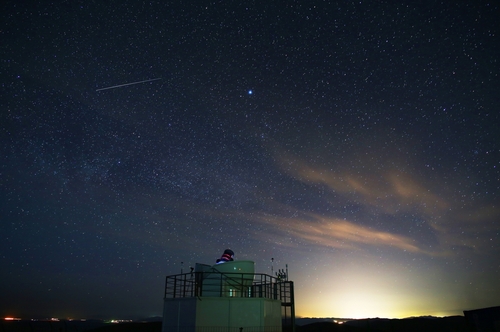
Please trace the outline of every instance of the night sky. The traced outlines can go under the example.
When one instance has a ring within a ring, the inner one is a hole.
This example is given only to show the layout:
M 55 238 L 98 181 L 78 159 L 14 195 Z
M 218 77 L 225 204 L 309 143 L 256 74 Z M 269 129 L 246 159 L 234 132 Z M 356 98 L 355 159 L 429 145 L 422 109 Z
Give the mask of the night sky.
M 500 305 L 500 11 L 498 2 L 472 1 L 206 1 L 123 1 L 6 1 L 1 4 L 0 43 L 0 315 L 22 317 L 125 318 L 161 316 L 165 276 L 187 271 L 196 263 L 213 264 L 226 248 L 234 249 L 236 259 L 255 260 L 257 272 L 270 274 L 288 266 L 289 278 L 295 282 L 297 317 L 397 317 L 462 314 L 464 310 Z

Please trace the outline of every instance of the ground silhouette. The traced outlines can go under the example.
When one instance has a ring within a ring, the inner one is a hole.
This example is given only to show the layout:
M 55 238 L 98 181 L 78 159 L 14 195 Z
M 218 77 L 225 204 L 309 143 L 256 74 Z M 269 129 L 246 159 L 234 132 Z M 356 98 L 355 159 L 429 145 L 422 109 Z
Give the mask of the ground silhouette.
M 379 319 L 381 318 L 356 320 L 349 321 L 342 324 L 338 324 L 331 322 L 317 322 L 297 327 L 297 332 L 362 332 L 366 331 L 377 332 L 396 332 L 400 331 L 409 332 L 469 332 L 465 318 L 462 316 L 451 316 L 442 318 L 428 317 L 423 317 L 400 319 Z
M 161 322 L 132 322 L 128 323 L 111 324 L 97 328 L 98 329 L 91 330 L 91 332 L 161 332 Z
M 378 319 L 380 318 L 348 321 L 343 324 L 339 324 L 332 322 L 316 322 L 300 326 L 296 326 L 296 332 L 363 332 L 367 331 L 374 332 L 419 332 L 423 331 L 428 332 L 469 332 L 464 316 L 452 316 L 450 317 L 438 318 L 430 317 L 423 318 L 391 319 Z M 147 323 L 122 323 L 103 326 L 91 331 L 98 332 L 161 332 L 161 322 L 149 322 Z
M 309 319 L 300 319 L 301 325 L 296 325 L 296 332 L 397 332 L 469 332 L 466 320 L 464 316 L 452 316 L 443 318 L 425 317 L 401 319 L 382 319 L 378 318 L 346 321 L 344 324 L 338 324 L 331 321 L 317 321 L 320 319 L 310 319 L 311 323 L 307 323 Z M 161 332 L 161 321 L 147 322 L 133 322 L 113 324 L 106 324 L 102 322 L 80 322 L 77 326 L 75 322 L 28 321 L 12 322 L 1 321 L 0 324 L 0 331 L 5 332 L 46 332 L 62 331 L 111 332 Z M 289 331 L 289 329 L 285 328 L 283 329 Z

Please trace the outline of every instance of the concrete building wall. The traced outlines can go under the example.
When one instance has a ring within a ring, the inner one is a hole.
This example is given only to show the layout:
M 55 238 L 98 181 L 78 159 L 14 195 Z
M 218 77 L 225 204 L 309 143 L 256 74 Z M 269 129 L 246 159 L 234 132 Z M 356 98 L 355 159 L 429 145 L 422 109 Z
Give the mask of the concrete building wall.
M 192 298 L 165 299 L 162 332 L 203 332 L 203 330 L 210 331 L 210 328 L 229 327 L 228 331 L 239 331 L 239 328 L 264 331 L 281 331 L 281 302 L 278 300 L 273 300 L 265 298 L 246 298 L 224 297 L 199 297 Z
M 165 299 L 164 302 L 163 315 L 162 328 L 162 332 L 195 332 L 196 312 L 197 298 L 176 298 L 174 299 Z

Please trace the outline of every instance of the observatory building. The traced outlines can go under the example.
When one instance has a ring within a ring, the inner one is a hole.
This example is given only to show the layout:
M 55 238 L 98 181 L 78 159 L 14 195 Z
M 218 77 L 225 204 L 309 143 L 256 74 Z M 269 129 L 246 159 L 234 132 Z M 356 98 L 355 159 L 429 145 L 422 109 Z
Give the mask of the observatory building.
M 271 332 L 294 331 L 295 323 L 293 282 L 288 280 L 287 272 L 281 271 L 275 276 L 255 273 L 254 261 L 243 260 L 226 262 L 222 264 L 208 265 L 197 263 L 191 272 L 167 276 L 165 286 L 162 332 Z

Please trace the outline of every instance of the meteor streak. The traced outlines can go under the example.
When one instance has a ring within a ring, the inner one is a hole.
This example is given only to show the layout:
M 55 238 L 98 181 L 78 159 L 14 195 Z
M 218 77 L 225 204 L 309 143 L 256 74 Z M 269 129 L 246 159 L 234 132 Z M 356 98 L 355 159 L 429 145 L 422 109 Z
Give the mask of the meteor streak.
M 161 78 L 156 78 L 152 79 L 140 81 L 129 83 L 118 85 L 102 88 L 96 90 L 96 92 L 99 91 L 111 89 L 121 87 L 126 86 L 143 83 L 159 80 L 163 79 Z

